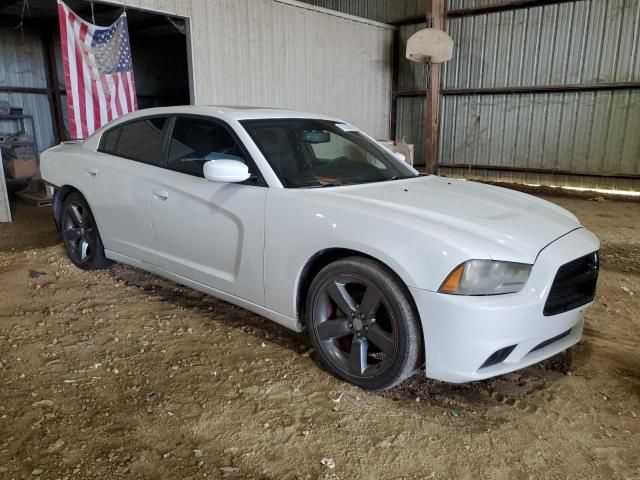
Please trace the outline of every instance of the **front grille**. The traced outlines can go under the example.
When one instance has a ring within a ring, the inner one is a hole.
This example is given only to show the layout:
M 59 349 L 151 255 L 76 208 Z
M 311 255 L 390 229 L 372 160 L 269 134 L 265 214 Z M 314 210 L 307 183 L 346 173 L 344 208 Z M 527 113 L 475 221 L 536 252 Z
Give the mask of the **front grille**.
M 556 275 L 546 302 L 543 312 L 545 316 L 550 316 L 565 312 L 574 309 L 591 302 L 594 298 L 599 268 L 599 263 L 598 252 L 593 252 L 570 262 L 560 267 Z

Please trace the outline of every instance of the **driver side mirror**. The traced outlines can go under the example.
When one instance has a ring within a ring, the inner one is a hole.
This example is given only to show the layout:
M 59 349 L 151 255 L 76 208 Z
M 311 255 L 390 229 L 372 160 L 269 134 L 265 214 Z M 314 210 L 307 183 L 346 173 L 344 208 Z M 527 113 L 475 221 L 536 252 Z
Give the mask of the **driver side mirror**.
M 219 160 L 210 160 L 204 163 L 203 169 L 204 177 L 209 181 L 225 183 L 235 183 L 242 182 L 248 179 L 250 175 L 247 165 L 237 160 L 228 160 L 223 159 Z

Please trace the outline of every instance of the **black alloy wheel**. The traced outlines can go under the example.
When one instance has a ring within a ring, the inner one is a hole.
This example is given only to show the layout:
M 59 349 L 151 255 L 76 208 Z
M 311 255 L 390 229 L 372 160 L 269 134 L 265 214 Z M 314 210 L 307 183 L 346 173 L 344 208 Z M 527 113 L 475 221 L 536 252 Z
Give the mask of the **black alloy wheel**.
M 92 270 L 107 267 L 110 263 L 105 257 L 103 245 L 92 213 L 85 199 L 78 193 L 74 192 L 67 197 L 62 210 L 61 229 L 66 250 L 69 257 L 74 264 L 80 268 L 87 270 Z
M 396 277 L 383 266 L 367 258 L 352 257 L 329 265 L 318 274 L 310 289 L 307 312 L 307 322 L 312 342 L 320 354 L 321 360 L 327 369 L 339 377 L 368 390 L 379 390 L 388 388 L 402 381 L 414 372 L 421 357 L 422 341 L 414 308 L 409 299 L 406 290 Z

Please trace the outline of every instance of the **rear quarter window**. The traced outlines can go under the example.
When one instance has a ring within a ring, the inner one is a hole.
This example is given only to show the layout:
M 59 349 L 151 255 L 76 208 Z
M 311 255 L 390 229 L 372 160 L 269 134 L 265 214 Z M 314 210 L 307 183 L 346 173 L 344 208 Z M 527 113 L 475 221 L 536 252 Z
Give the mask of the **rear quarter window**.
M 167 122 L 167 117 L 154 117 L 128 122 L 123 125 L 115 127 L 104 134 L 99 151 L 149 164 L 161 166 L 165 164 L 163 150 L 165 126 Z
M 99 151 L 111 154 L 115 154 L 117 142 L 121 131 L 121 128 L 116 127 L 106 132 L 103 136 L 101 140 L 101 145 Z

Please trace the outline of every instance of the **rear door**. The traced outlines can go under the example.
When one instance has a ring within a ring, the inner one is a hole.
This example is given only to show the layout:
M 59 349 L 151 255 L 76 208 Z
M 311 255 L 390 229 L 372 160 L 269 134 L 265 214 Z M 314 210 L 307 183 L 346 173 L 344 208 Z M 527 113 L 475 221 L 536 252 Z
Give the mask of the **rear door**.
M 155 240 L 153 235 L 150 214 L 150 194 L 157 183 L 157 178 L 165 172 L 165 135 L 168 130 L 169 120 L 168 115 L 159 115 L 130 121 L 116 126 L 105 133 L 100 142 L 95 171 L 90 172 L 96 179 L 96 206 L 92 206 L 105 248 L 116 253 L 153 265 L 157 264 Z
M 267 190 L 248 154 L 235 134 L 224 122 L 207 117 L 191 116 L 179 116 L 172 122 L 173 127 L 167 146 L 167 170 L 161 181 L 155 185 L 150 201 L 152 223 L 156 238 L 159 266 L 170 272 L 260 305 L 264 305 L 263 264 L 264 230 L 264 209 Z M 212 182 L 204 178 L 203 165 L 211 155 L 246 162 L 255 177 L 242 184 Z

